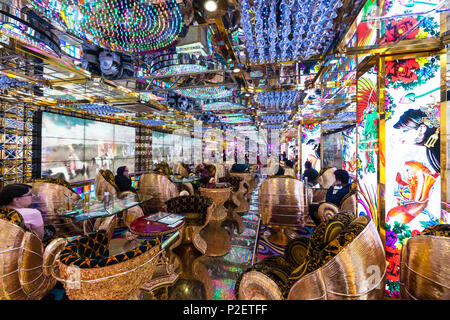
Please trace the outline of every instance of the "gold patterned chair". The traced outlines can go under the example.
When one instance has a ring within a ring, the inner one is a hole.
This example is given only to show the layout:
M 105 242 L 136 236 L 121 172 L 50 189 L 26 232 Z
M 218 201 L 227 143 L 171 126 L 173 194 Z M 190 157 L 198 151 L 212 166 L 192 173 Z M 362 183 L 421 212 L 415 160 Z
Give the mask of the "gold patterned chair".
M 137 191 L 140 200 L 150 200 L 145 202 L 145 214 L 150 214 L 155 213 L 159 211 L 166 211 L 166 206 L 165 202 L 170 199 L 178 196 L 178 189 L 175 183 L 173 183 L 167 175 L 157 172 L 151 172 L 142 174 L 139 180 L 139 187 Z
M 272 228 L 275 233 L 269 239 L 275 243 L 285 245 L 288 240 L 284 232 L 285 229 L 299 228 L 305 226 L 305 219 L 307 215 L 307 208 L 305 198 L 305 190 L 303 182 L 296 178 L 289 176 L 272 176 L 267 178 L 262 183 L 259 189 L 258 204 L 259 202 L 259 211 L 263 224 Z
M 332 203 L 325 202 L 320 205 L 318 209 L 317 215 L 321 222 L 329 219 L 339 212 L 344 211 L 350 211 L 356 214 L 357 212 L 357 183 L 352 183 L 348 193 L 342 199 L 339 206 Z
M 55 239 L 44 248 L 43 244 L 36 234 L 25 226 L 23 218 L 16 210 L 4 208 L 0 208 L 0 300 L 40 300 L 55 286 L 56 281 L 52 276 L 49 268 L 58 252 L 61 250 L 65 240 L 61 239 Z
M 155 170 L 168 176 L 172 175 L 173 173 L 168 163 L 166 162 L 159 162 L 161 163 L 157 163 L 155 167 Z
M 109 254 L 109 239 L 105 230 L 100 230 L 80 236 L 67 243 L 57 258 L 54 269 L 54 277 L 62 282 L 70 300 L 120 300 L 137 299 L 142 285 L 152 278 L 158 262 L 158 257 L 161 250 L 161 243 L 157 238 L 143 242 L 140 246 L 128 251 L 114 255 Z
M 241 275 L 236 284 L 235 293 L 238 299 L 245 300 L 261 299 L 276 300 L 342 300 L 346 299 L 357 300 L 383 299 L 384 295 L 386 276 L 386 265 L 384 247 L 374 222 L 366 216 L 355 217 L 352 212 L 341 212 L 326 222 L 321 223 L 312 234 L 311 238 L 304 237 L 291 240 L 288 244 L 282 256 L 274 256 L 266 258 L 254 265 Z
M 401 299 L 408 300 L 450 300 L 450 269 L 449 265 L 450 257 L 450 224 L 433 225 L 426 228 L 419 234 L 411 237 L 402 247 L 400 261 L 400 287 Z
M 134 201 L 141 199 L 139 194 L 135 193 L 131 191 L 120 191 L 115 182 L 114 178 L 114 174 L 109 170 L 99 170 L 95 182 L 95 189 L 96 197 L 99 201 L 103 201 L 105 192 L 109 193 L 110 197 L 118 197 L 122 199 L 129 198 Z M 136 219 L 144 215 L 144 212 L 141 206 L 137 205 L 125 211 L 118 216 L 117 227 L 129 227 L 130 223 Z
M 172 198 L 166 201 L 167 212 L 174 213 L 183 215 L 187 218 L 182 233 L 182 243 L 192 243 L 198 251 L 204 254 L 207 252 L 208 244 L 202 236 L 201 232 L 209 223 L 215 207 L 212 199 L 201 195 L 192 195 L 188 196 L 180 196 Z
M 50 178 L 45 178 L 43 179 L 37 179 L 32 182 L 28 183 L 32 188 L 32 193 L 36 196 L 33 200 L 33 206 L 41 211 L 45 225 L 51 225 L 55 228 L 57 236 L 66 237 L 83 234 L 83 224 L 75 222 L 73 219 L 63 217 L 59 214 L 66 210 L 66 205 L 68 201 L 75 203 L 79 202 L 82 198 L 76 192 L 72 190 L 71 185 L 65 180 Z
M 188 177 L 190 172 L 189 169 L 185 163 L 181 162 L 180 162 L 176 164 L 175 165 L 173 171 L 174 175 L 179 175 L 183 177 Z
M 316 180 L 320 185 L 323 188 L 328 188 L 332 186 L 334 184 L 335 180 L 334 172 L 336 171 L 336 168 L 332 167 L 333 168 L 323 168 L 320 173 Z

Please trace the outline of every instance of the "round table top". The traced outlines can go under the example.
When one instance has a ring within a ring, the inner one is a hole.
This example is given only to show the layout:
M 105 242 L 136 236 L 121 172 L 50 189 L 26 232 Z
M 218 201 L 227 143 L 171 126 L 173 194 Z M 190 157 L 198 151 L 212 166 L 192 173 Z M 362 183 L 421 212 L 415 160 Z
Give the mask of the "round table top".
M 146 219 L 152 215 L 147 215 L 136 219 L 131 223 L 129 228 L 131 232 L 138 235 L 147 236 L 158 236 L 167 234 L 175 232 L 179 230 L 184 226 L 185 222 L 185 218 L 181 219 L 178 224 L 174 226 L 170 226 L 160 222 Z

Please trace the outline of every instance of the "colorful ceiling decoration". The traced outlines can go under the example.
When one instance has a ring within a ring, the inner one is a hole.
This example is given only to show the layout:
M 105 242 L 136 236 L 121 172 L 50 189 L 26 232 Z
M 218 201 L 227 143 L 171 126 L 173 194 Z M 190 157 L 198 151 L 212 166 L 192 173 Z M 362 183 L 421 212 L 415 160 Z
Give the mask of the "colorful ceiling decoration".
M 122 113 L 126 113 L 127 111 L 118 108 L 105 104 L 97 104 L 93 103 L 95 104 L 82 104 L 65 106 L 63 107 L 67 107 L 71 109 L 76 109 L 102 116 L 112 116 L 115 114 Z
M 225 102 L 215 102 L 203 105 L 202 108 L 202 110 L 207 111 L 212 111 L 235 110 L 239 110 L 245 108 L 245 107 L 239 104 L 237 104 L 229 102 L 223 101 Z
M 144 125 L 151 126 L 159 126 L 168 125 L 168 123 L 162 120 L 146 119 L 142 119 L 144 120 L 136 120 L 139 122 L 143 123 Z
M 269 4 L 264 0 L 242 0 L 241 22 L 245 37 L 249 61 L 253 63 L 270 63 L 302 59 L 307 59 L 314 55 L 323 53 L 329 42 L 334 38 L 333 21 L 337 16 L 337 11 L 342 5 L 341 0 L 319 0 L 315 1 L 293 0 L 271 0 Z
M 234 95 L 235 89 L 224 86 L 216 86 L 214 87 L 188 88 L 184 89 L 180 89 L 174 90 L 178 94 L 189 98 L 205 100 L 225 98 L 230 97 Z
M 151 2 L 146 0 L 98 0 L 88 1 L 52 0 L 27 0 L 37 11 L 69 32 L 87 40 L 101 47 L 117 51 L 133 53 L 154 51 L 172 45 L 177 39 L 183 25 L 182 16 L 177 2 L 173 0 Z
M 252 123 L 253 121 L 253 119 L 249 116 L 248 116 L 241 113 L 237 114 L 228 114 L 220 116 L 219 117 L 221 122 L 224 123 L 234 124 L 243 123 Z
M 301 96 L 300 92 L 296 90 L 292 91 L 288 91 L 268 92 L 263 92 L 257 93 L 255 99 L 258 104 L 263 107 L 267 110 L 280 111 L 284 111 L 291 108 L 292 106 L 296 106 L 300 100 Z

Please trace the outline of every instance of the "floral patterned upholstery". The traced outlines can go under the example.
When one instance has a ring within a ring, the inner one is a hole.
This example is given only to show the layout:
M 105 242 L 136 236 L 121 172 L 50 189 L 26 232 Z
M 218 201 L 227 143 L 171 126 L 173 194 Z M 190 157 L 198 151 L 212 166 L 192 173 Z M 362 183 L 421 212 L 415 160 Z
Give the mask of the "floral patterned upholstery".
M 420 234 L 421 235 L 430 235 L 444 237 L 450 237 L 450 225 L 448 224 L 440 224 L 436 225 L 430 226 L 424 229 Z
M 235 192 L 239 190 L 241 180 L 242 181 L 243 181 L 243 178 L 239 177 L 226 176 L 228 177 L 223 177 L 219 178 L 219 182 L 221 183 L 224 182 L 228 183 L 233 187 L 233 191 Z
M 156 164 L 155 168 L 156 170 L 160 170 L 160 172 L 168 176 L 172 175 L 172 169 L 171 171 L 169 164 L 165 162 L 161 162 L 161 163 Z
M 324 265 L 340 252 L 343 248 L 356 238 L 359 233 L 363 230 L 369 221 L 367 217 L 363 216 L 355 219 L 355 215 L 351 212 L 340 212 L 331 219 L 320 224 L 314 231 L 310 239 L 305 237 L 292 240 L 288 243 L 282 256 L 278 256 L 266 258 L 252 266 L 241 275 L 236 283 L 235 290 L 236 298 L 239 294 L 239 286 L 243 276 L 246 272 L 255 271 L 259 271 L 273 280 L 278 287 L 285 298 L 286 298 L 292 285 L 302 277 L 316 270 Z
M 182 214 L 186 216 L 186 225 L 203 225 L 205 222 L 208 207 L 212 205 L 213 201 L 211 198 L 199 195 L 193 195 L 189 196 L 181 196 L 170 199 L 166 202 L 167 210 L 172 213 Z
M 3 207 L 1 208 L 0 209 L 0 219 L 10 222 L 20 227 L 26 231 L 31 232 L 32 232 L 25 224 L 22 215 L 17 211 L 13 209 Z
M 160 244 L 160 240 L 156 238 L 145 242 L 140 246 L 132 250 L 112 256 L 109 256 L 109 241 L 106 230 L 98 230 L 100 231 L 90 233 L 77 237 L 68 243 L 60 254 L 59 258 L 62 263 L 71 266 L 73 265 L 82 268 L 98 268 L 115 264 L 131 259 L 140 255 L 149 250 L 153 247 Z
M 113 186 L 117 193 L 120 193 L 120 191 L 118 187 L 115 182 L 115 177 L 111 170 L 107 170 L 109 169 L 103 170 L 102 169 L 98 171 L 104 179 Z

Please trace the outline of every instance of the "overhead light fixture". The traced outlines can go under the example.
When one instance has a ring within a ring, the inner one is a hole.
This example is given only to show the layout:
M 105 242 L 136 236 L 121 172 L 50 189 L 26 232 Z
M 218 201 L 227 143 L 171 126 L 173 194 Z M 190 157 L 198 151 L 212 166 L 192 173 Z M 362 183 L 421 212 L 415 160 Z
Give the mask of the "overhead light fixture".
M 234 73 L 238 73 L 242 70 L 238 67 L 235 67 L 233 70 Z
M 204 7 L 207 11 L 212 12 L 216 11 L 218 7 L 218 5 L 216 1 L 214 0 L 206 0 L 204 4 Z

